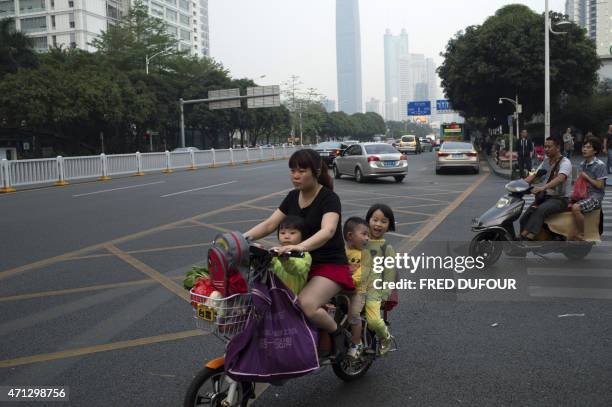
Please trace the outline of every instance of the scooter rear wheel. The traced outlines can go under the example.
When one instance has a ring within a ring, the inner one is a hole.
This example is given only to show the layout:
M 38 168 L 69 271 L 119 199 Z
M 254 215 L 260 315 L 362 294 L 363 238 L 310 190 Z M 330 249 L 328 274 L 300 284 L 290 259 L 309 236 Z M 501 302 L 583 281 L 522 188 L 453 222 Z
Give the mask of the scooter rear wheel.
M 584 259 L 591 251 L 592 245 L 588 243 L 581 243 L 577 242 L 568 244 L 568 248 L 566 246 L 562 252 L 566 258 L 570 260 L 577 261 Z
M 364 353 L 356 361 L 347 356 L 341 360 L 333 363 L 332 368 L 337 377 L 344 381 L 349 382 L 356 380 L 364 376 L 371 366 L 375 357 L 375 353 Z M 365 352 L 376 352 L 376 342 L 374 342 L 374 335 L 368 330 L 366 334 L 368 342 L 371 346 L 363 351 Z
M 498 232 L 492 231 L 484 231 L 477 234 L 470 243 L 469 250 L 470 256 L 475 258 L 481 256 L 486 267 L 494 265 L 499 259 L 503 251 L 504 243 L 504 239 L 500 236 Z
M 222 407 L 222 401 L 226 398 L 229 387 L 225 380 L 225 376 L 224 365 L 214 369 L 206 367 L 198 373 L 191 383 L 184 398 L 184 407 L 206 406 L 217 407 Z M 250 398 L 252 385 L 249 383 L 239 383 L 238 389 L 237 402 L 232 406 L 246 407 Z

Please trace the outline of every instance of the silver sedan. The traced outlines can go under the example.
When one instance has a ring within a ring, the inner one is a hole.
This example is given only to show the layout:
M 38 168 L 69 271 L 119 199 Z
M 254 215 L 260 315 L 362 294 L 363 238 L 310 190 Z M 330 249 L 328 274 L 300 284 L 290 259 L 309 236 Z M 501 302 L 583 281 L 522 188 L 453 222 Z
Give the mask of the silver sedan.
M 335 158 L 333 166 L 334 177 L 338 179 L 343 175 L 353 176 L 357 182 L 362 182 L 367 178 L 374 178 L 392 176 L 398 182 L 402 182 L 408 171 L 408 166 L 407 157 L 392 146 L 384 143 L 360 143 L 351 146 L 342 152 L 341 156 Z
M 472 169 L 475 173 L 479 173 L 479 157 L 477 152 L 472 144 L 468 142 L 447 141 L 443 143 L 436 155 L 435 160 L 435 168 L 436 174 L 439 174 L 442 168 L 459 167 L 468 168 Z

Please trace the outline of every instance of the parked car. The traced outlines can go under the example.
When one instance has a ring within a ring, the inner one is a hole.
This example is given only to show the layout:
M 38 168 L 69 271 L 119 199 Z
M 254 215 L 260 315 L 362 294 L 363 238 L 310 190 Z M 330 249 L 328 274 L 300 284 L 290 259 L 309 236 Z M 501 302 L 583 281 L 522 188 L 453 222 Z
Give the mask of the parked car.
M 402 135 L 397 146 L 398 150 L 403 153 L 412 152 L 415 154 L 420 154 L 421 150 L 420 142 L 418 137 L 414 135 Z
M 342 151 L 348 147 L 344 142 L 329 141 L 320 143 L 314 147 L 314 150 L 318 152 L 328 167 L 331 167 L 333 162 L 336 157 L 340 155 Z
M 335 178 L 339 179 L 344 175 L 353 176 L 357 182 L 362 182 L 367 178 L 374 178 L 392 176 L 398 182 L 402 182 L 408 171 L 408 167 L 407 156 L 401 153 L 391 145 L 384 143 L 360 143 L 351 146 L 342 152 L 341 156 L 337 157 L 334 161 L 333 170 Z
M 433 150 L 433 146 L 428 138 L 424 137 L 420 137 L 419 139 L 421 147 L 421 151 L 424 152 L 430 152 Z
M 441 169 L 453 167 L 454 168 L 471 168 L 475 173 L 479 173 L 479 156 L 472 143 L 468 142 L 445 141 L 442 145 L 436 155 L 435 160 L 435 168 L 436 174 L 440 173 Z

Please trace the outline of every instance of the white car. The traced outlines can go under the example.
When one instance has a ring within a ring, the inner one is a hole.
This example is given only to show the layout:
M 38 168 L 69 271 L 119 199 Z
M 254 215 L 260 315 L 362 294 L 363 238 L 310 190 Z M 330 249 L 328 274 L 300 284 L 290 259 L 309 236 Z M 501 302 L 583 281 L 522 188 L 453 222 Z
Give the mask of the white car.
M 351 146 L 344 150 L 340 156 L 335 158 L 333 165 L 334 176 L 338 179 L 345 175 L 354 177 L 357 182 L 363 182 L 366 178 L 393 177 L 398 182 L 402 182 L 408 171 L 408 167 L 407 156 L 401 153 L 391 145 L 384 143 L 360 143 Z

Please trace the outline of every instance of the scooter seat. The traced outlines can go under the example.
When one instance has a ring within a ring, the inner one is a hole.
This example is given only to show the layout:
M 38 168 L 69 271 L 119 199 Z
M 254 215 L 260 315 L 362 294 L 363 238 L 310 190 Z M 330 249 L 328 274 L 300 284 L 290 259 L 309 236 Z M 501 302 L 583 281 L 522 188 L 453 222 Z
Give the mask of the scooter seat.
M 570 211 L 565 211 L 548 217 L 545 221 L 546 224 L 551 231 L 567 238 L 575 233 L 576 228 L 574 216 Z M 601 242 L 599 231 L 600 209 L 597 209 L 585 215 L 585 226 L 584 237 L 585 241 L 596 242 Z

